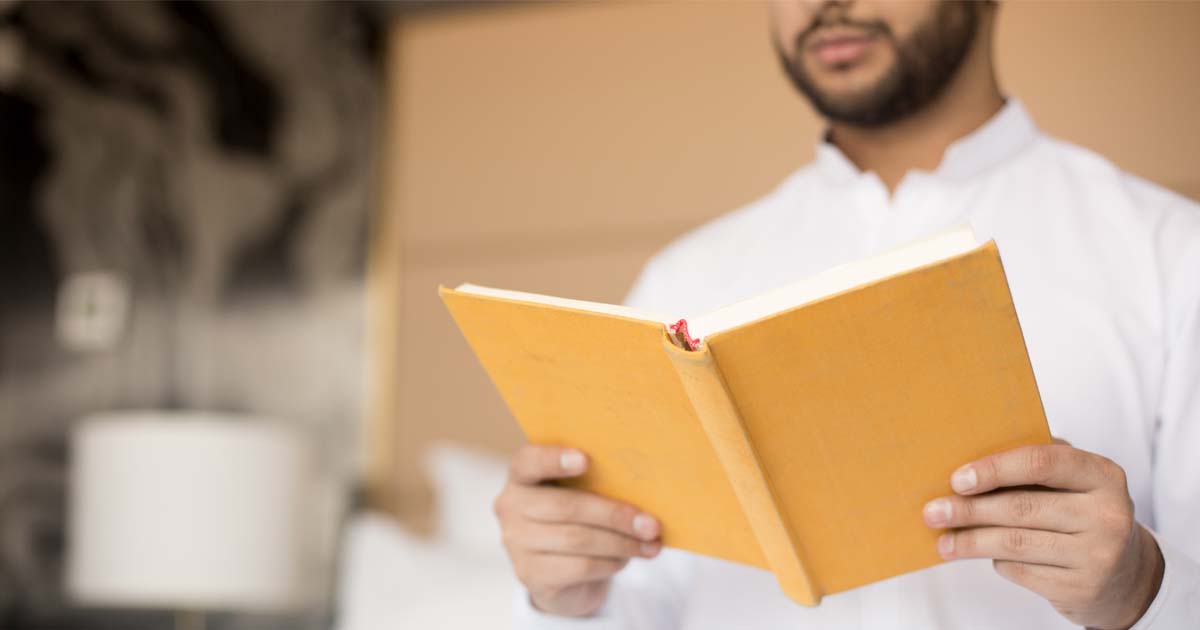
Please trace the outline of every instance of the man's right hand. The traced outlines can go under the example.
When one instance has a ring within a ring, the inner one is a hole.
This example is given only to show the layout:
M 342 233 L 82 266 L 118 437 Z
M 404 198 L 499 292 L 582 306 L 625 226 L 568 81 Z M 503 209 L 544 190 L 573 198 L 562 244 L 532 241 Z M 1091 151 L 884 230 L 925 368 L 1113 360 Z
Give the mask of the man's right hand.
M 548 481 L 579 476 L 587 469 L 587 457 L 578 450 L 560 447 L 525 445 L 512 458 L 507 485 L 495 501 L 494 508 L 501 526 L 503 541 L 518 578 L 529 591 L 532 604 L 542 611 L 561 616 L 587 616 L 599 609 L 607 596 L 611 577 L 623 568 L 632 557 L 652 558 L 661 551 L 660 526 L 655 518 L 631 506 L 582 491 L 548 485 Z

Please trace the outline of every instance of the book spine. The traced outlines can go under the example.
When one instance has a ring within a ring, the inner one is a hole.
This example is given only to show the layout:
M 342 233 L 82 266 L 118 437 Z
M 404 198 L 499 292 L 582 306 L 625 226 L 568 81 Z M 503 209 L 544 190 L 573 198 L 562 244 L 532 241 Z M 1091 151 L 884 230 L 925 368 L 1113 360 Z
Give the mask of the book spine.
M 817 606 L 821 596 L 814 581 L 805 568 L 800 551 L 779 509 L 766 474 L 761 465 L 724 380 L 706 344 L 693 351 L 686 350 L 673 343 L 664 330 L 662 343 L 665 350 L 724 470 L 761 547 L 765 558 L 785 594 L 798 603 L 808 606 Z

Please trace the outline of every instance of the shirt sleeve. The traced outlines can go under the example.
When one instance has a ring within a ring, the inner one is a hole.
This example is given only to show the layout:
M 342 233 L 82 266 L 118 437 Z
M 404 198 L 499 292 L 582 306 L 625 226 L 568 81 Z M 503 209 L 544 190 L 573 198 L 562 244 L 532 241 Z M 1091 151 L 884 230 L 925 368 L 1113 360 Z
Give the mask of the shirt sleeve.
M 692 557 L 685 552 L 665 548 L 659 556 L 651 560 L 635 559 L 623 570 L 615 576 L 606 602 L 594 615 L 583 618 L 566 618 L 541 612 L 533 606 L 525 589 L 520 588 L 515 595 L 514 610 L 514 629 L 519 630 L 672 630 L 680 627 L 683 607 L 691 574 Z M 662 297 L 670 293 L 669 276 L 657 258 L 646 265 L 624 301 L 626 305 L 652 311 L 662 305 Z
M 671 274 L 664 269 L 663 255 L 659 254 L 646 263 L 624 299 L 623 304 L 627 306 L 648 311 L 661 310 L 667 310 L 663 297 L 670 294 L 671 286 L 668 281 Z
M 685 552 L 665 548 L 663 554 L 652 560 L 635 559 L 615 577 L 608 597 L 601 609 L 591 616 L 583 618 L 566 618 L 543 613 L 532 606 L 527 591 L 519 588 L 516 596 L 514 629 L 519 630 L 670 630 L 679 628 L 691 570 L 692 558 Z
M 1191 557 L 1175 548 L 1156 535 L 1165 563 L 1164 576 L 1156 597 L 1144 615 L 1130 630 L 1181 630 L 1193 627 L 1200 618 L 1200 565 Z
M 1200 430 L 1200 207 L 1184 201 L 1164 224 L 1160 242 L 1163 253 L 1166 360 L 1156 429 L 1153 487 L 1154 532 L 1165 561 L 1164 576 L 1158 594 L 1145 615 L 1133 628 L 1137 630 L 1163 630 L 1195 627 L 1200 621 L 1200 540 L 1196 528 L 1200 521 Z

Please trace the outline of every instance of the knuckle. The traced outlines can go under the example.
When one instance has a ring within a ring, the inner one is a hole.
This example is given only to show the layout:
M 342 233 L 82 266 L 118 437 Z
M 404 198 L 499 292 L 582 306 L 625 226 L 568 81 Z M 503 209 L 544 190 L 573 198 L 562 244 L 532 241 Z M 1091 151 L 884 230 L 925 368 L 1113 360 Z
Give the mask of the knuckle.
M 995 482 L 1000 479 L 1001 473 L 1000 456 L 991 456 L 982 460 L 982 477 L 979 481 L 982 486 L 987 482 Z
M 523 478 L 523 471 L 526 469 L 527 463 L 530 459 L 529 454 L 530 445 L 525 445 L 520 448 L 512 457 L 509 461 L 508 474 L 510 480 L 514 480 Z
M 579 515 L 579 503 L 578 498 L 569 494 L 565 493 L 552 499 L 550 511 L 554 520 L 561 521 L 572 521 Z
M 1028 550 L 1032 543 L 1031 538 L 1028 533 L 1023 530 L 1017 529 L 1006 529 L 1002 535 L 1001 539 L 1001 543 L 1004 549 L 1013 553 L 1018 553 Z
M 1105 545 L 1096 545 L 1091 547 L 1090 552 L 1090 556 L 1095 566 L 1106 573 L 1112 568 L 1116 566 L 1120 554 L 1112 547 Z
M 583 528 L 577 527 L 565 528 L 562 534 L 562 544 L 566 549 L 575 550 L 580 550 L 585 549 L 589 546 L 590 538 L 587 531 Z
M 965 555 L 974 554 L 978 548 L 977 532 L 968 530 L 969 531 L 960 531 L 954 534 L 953 540 L 955 553 L 961 555 Z
M 509 478 L 513 480 L 525 480 L 526 483 L 546 477 L 550 469 L 546 462 L 547 447 L 533 444 L 525 444 L 519 448 L 510 460 L 509 467 Z
M 1116 485 L 1122 488 L 1127 488 L 1127 476 L 1124 468 L 1115 462 L 1107 458 L 1103 458 L 1103 467 L 1106 477 L 1112 481 Z
M 1121 505 L 1104 510 L 1100 517 L 1101 522 L 1104 528 L 1118 539 L 1123 540 L 1128 539 L 1135 532 L 1135 522 L 1133 518 L 1132 510 L 1126 506 Z
M 1080 456 L 1088 458 L 1092 464 L 1100 468 L 1101 472 L 1112 474 L 1115 468 L 1119 468 L 1119 466 L 1111 459 L 1103 455 L 1087 452 L 1089 453 L 1080 453 Z
M 1135 520 L 1135 506 L 1132 497 L 1126 492 L 1121 498 L 1120 504 L 1127 519 L 1131 521 Z
M 1124 489 L 1128 487 L 1128 481 L 1127 474 L 1124 468 L 1117 464 L 1113 463 L 1114 479 L 1119 486 Z
M 1014 520 L 1022 523 L 1030 521 L 1035 515 L 1038 509 L 1037 502 L 1032 494 L 1027 492 L 1020 492 L 1014 494 L 1011 498 L 1009 504 L 1009 511 Z
M 1009 563 L 1009 570 L 1014 579 L 1023 581 L 1029 578 L 1030 574 L 1030 569 L 1028 564 L 1019 562 Z
M 951 514 L 954 515 L 953 521 L 961 523 L 975 523 L 978 510 L 977 500 L 973 499 L 956 500 L 952 498 L 951 509 Z
M 1124 538 L 1130 536 L 1135 532 L 1137 525 L 1133 517 L 1132 509 L 1122 506 L 1115 511 L 1115 515 L 1112 517 L 1117 533 Z
M 517 448 L 513 456 L 513 461 L 529 461 L 536 458 L 539 448 L 537 445 L 526 443 Z
M 622 530 L 629 530 L 632 526 L 632 522 L 636 515 L 636 510 L 631 506 L 624 504 L 617 504 L 610 509 L 609 518 L 610 525 L 613 529 Z
M 999 560 L 993 560 L 993 566 L 997 573 L 1015 581 L 1020 581 L 1024 579 L 1028 576 L 1029 570 L 1028 566 L 1024 563 Z
M 1055 465 L 1055 456 L 1051 449 L 1035 447 L 1029 450 L 1026 456 L 1026 464 L 1027 470 L 1031 478 L 1037 480 L 1045 480 Z
M 568 576 L 574 580 L 582 581 L 587 579 L 596 574 L 599 568 L 600 560 L 594 558 L 582 557 L 572 563 L 572 567 Z

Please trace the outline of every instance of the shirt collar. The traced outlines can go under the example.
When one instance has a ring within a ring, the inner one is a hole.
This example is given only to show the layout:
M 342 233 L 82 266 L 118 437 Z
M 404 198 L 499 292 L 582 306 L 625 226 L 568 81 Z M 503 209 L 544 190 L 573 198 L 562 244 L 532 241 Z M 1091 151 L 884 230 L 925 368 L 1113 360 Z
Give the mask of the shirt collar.
M 952 143 L 946 150 L 934 175 L 949 179 L 965 179 L 979 174 L 1006 161 L 1018 153 L 1037 137 L 1038 129 L 1019 99 L 1009 98 L 1000 111 L 976 130 Z M 822 172 L 838 180 L 848 180 L 863 175 L 841 150 L 828 140 L 827 131 L 816 147 L 816 163 Z

